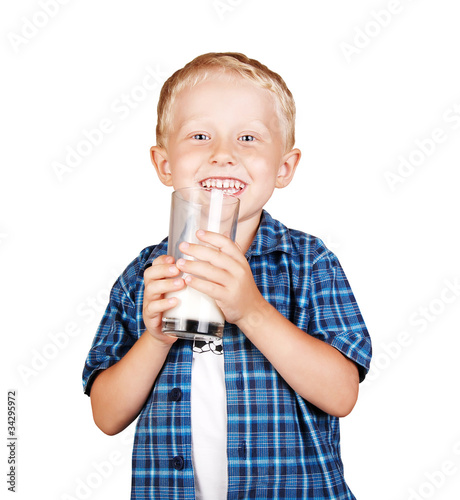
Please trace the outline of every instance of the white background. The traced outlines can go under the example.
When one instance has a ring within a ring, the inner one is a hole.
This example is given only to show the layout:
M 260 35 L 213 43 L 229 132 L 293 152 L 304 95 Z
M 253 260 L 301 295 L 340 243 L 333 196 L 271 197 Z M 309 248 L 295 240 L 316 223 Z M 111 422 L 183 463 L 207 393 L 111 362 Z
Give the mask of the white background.
M 304 153 L 293 184 L 272 198 L 267 209 L 287 225 L 320 236 L 338 256 L 348 276 L 373 339 L 374 363 L 354 411 L 342 421 L 342 451 L 347 481 L 359 500 L 458 499 L 460 488 L 459 328 L 460 280 L 459 194 L 460 122 L 459 8 L 454 0 L 314 1 L 214 0 L 44 1 L 3 2 L 1 8 L 1 129 L 0 228 L 2 352 L 1 497 L 7 492 L 7 390 L 17 390 L 18 470 L 16 499 L 129 499 L 132 426 L 116 438 L 103 435 L 92 422 L 89 399 L 81 391 L 81 371 L 113 281 L 142 248 L 166 236 L 170 191 L 159 183 L 149 160 L 149 147 L 153 145 L 159 87 L 146 77 L 150 69 L 161 81 L 198 54 L 211 51 L 240 51 L 261 61 L 282 75 L 295 96 L 298 111 L 296 144 Z M 52 165 L 64 164 L 71 148 L 85 152 L 79 164 L 58 175 Z M 111 131 L 99 134 L 99 144 L 84 143 L 86 135 L 102 123 Z M 128 95 L 132 108 L 121 106 Z

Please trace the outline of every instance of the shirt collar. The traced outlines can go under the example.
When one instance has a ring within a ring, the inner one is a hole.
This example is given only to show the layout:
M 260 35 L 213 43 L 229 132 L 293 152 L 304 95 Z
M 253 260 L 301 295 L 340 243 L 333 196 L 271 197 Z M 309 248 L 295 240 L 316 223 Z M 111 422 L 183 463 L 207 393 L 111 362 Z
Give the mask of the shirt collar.
M 293 253 L 293 247 L 288 228 L 278 221 L 272 218 L 270 214 L 263 209 L 258 230 L 253 242 L 246 255 L 248 258 L 255 255 L 262 255 L 278 251 L 286 253 Z

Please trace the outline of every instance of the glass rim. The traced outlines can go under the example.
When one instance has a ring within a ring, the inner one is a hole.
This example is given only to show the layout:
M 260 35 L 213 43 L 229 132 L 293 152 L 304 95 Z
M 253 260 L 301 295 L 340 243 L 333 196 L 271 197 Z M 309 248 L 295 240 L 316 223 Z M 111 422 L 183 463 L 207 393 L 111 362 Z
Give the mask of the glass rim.
M 181 196 L 181 193 L 190 192 L 198 192 L 202 193 L 206 192 L 211 194 L 214 189 L 210 188 L 207 188 L 199 186 L 192 186 L 190 187 L 185 187 L 177 189 L 172 192 L 171 196 L 174 197 L 175 195 L 180 197 L 183 201 L 190 201 Z M 223 193 L 223 200 L 227 200 L 227 205 L 236 204 L 240 204 L 240 199 L 236 196 L 232 194 L 227 193 Z M 220 191 L 220 189 L 216 189 Z

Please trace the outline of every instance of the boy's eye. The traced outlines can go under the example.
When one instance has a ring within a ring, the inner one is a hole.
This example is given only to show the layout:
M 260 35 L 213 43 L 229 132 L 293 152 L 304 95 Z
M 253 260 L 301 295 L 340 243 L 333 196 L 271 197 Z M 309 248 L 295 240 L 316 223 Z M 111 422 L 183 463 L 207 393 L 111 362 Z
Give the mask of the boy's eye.
M 200 140 L 205 140 L 210 139 L 208 138 L 210 137 L 205 134 L 195 134 L 193 137 L 193 139 Z
M 255 141 L 255 138 L 251 135 L 244 135 L 240 137 L 239 140 L 244 141 Z

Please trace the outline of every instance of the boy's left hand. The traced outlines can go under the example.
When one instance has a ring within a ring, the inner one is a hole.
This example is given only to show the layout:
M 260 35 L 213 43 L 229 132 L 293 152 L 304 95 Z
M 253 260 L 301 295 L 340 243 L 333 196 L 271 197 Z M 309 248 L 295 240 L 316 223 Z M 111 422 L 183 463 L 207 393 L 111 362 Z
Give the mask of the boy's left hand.
M 176 265 L 182 272 L 193 275 L 185 277 L 185 284 L 209 296 L 214 299 L 229 323 L 237 324 L 243 320 L 249 318 L 252 312 L 262 309 L 265 301 L 255 284 L 251 270 L 245 256 L 237 245 L 229 238 L 220 234 L 201 230 L 196 233 L 198 238 L 204 245 L 198 244 L 181 243 L 180 248 L 181 252 L 192 257 L 197 260 L 178 259 Z

